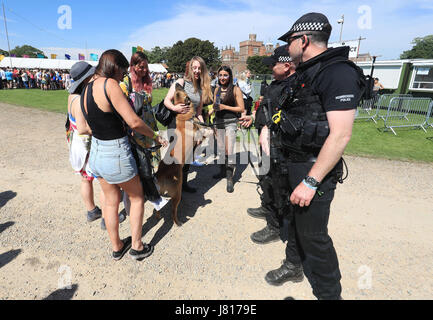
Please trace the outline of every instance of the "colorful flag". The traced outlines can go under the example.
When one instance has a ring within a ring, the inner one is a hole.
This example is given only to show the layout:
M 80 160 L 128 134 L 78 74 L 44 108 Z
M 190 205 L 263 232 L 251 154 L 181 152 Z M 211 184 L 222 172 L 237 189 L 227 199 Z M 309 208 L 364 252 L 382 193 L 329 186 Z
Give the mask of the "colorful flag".
M 135 54 L 137 51 L 137 47 L 132 47 L 132 54 Z
M 65 58 L 68 60 L 72 59 L 70 58 L 72 57 L 68 54 L 65 54 Z
M 144 50 L 141 46 L 137 46 L 137 51 L 144 52 Z
M 30 56 L 28 55 L 24 55 L 21 57 L 26 58 L 30 58 Z
M 78 59 L 81 60 L 85 60 L 85 56 L 82 54 L 78 54 Z
M 57 57 L 57 55 L 55 54 L 51 54 L 51 59 L 56 59 Z
M 37 58 L 42 58 L 42 59 L 46 57 L 42 54 L 38 53 L 37 56 Z
M 4 55 L 0 55 L 0 62 L 6 57 Z
M 98 61 L 98 56 L 99 55 L 92 53 L 90 55 L 90 60 L 93 61 Z

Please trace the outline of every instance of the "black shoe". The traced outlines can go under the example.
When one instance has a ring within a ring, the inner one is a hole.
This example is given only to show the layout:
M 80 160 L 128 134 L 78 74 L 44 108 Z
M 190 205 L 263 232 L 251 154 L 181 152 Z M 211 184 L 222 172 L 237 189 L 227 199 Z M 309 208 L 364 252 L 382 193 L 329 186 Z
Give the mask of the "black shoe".
M 195 188 L 190 187 L 187 183 L 183 183 L 182 187 L 182 191 L 184 191 L 188 193 L 196 193 L 197 191 L 197 189 Z
M 122 240 L 123 244 L 123 248 L 119 251 L 116 252 L 114 250 L 112 254 L 113 259 L 117 261 L 121 259 L 124 255 L 131 247 L 132 242 L 132 238 L 131 237 L 125 238 L 127 239 Z
M 232 179 L 227 179 L 227 186 L 226 191 L 229 193 L 233 193 L 234 191 L 234 184 Z
M 225 164 L 221 164 L 223 165 L 219 165 L 220 172 L 212 176 L 213 179 L 222 179 L 227 177 L 226 171 L 226 167 Z
M 295 282 L 302 282 L 304 278 L 303 269 L 301 265 L 297 266 L 291 263 L 284 260 L 280 268 L 271 271 L 266 274 L 265 279 L 268 284 L 276 286 L 279 286 L 283 284 L 288 281 Z
M 276 231 L 272 229 L 267 225 L 265 228 L 259 231 L 252 234 L 250 238 L 254 243 L 259 244 L 266 244 L 274 242 L 276 242 L 281 239 L 280 238 L 279 231 Z
M 262 207 L 256 208 L 251 208 L 247 209 L 247 213 L 252 217 L 261 219 L 266 220 L 266 217 L 269 212 L 265 208 L 261 206 Z
M 143 243 L 143 250 L 139 251 L 137 251 L 133 249 L 130 250 L 129 253 L 132 259 L 137 260 L 143 259 L 148 257 L 153 253 L 154 249 L 154 248 L 152 245 Z
M 88 222 L 92 222 L 96 220 L 101 218 L 102 216 L 102 212 L 100 208 L 96 206 L 92 211 L 88 211 L 87 214 L 87 220 Z

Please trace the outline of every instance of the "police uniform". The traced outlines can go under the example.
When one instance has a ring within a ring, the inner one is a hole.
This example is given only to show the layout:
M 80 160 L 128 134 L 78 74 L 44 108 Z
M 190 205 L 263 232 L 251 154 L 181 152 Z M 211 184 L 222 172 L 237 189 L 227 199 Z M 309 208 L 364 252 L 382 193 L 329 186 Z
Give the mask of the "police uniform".
M 248 209 L 248 213 L 252 216 L 258 218 L 266 218 L 267 224 L 265 228 L 252 234 L 250 239 L 257 244 L 265 244 L 280 240 L 280 231 L 284 224 L 283 219 L 292 220 L 292 212 L 287 201 L 289 188 L 289 182 L 287 161 L 283 157 L 279 157 L 277 149 L 282 147 L 276 144 L 277 140 L 271 139 L 270 170 L 266 175 L 259 177 L 259 184 L 262 190 L 261 199 L 261 207 L 256 209 Z M 264 126 L 271 126 L 271 116 L 277 112 L 280 105 L 280 97 L 291 88 L 291 85 L 296 78 L 296 73 L 282 80 L 274 80 L 266 89 L 264 93 L 264 98 L 256 113 L 256 117 L 255 126 L 260 132 Z M 297 250 L 296 245 L 295 232 L 285 234 L 281 232 L 287 238 L 289 245 L 286 246 L 286 261 L 291 265 L 290 276 L 290 281 L 303 281 L 303 275 L 301 259 Z M 271 57 L 265 58 L 262 62 L 267 65 L 273 65 L 278 62 L 282 63 L 291 62 L 286 45 L 276 49 Z M 280 279 L 274 281 L 267 276 L 266 279 L 270 284 L 279 285 Z
M 302 183 L 314 183 L 305 180 L 316 161 L 319 153 L 329 135 L 329 126 L 326 113 L 332 111 L 356 109 L 362 93 L 362 83 L 359 67 L 348 61 L 349 47 L 344 47 L 330 49 L 298 66 L 296 80 L 292 83 L 291 92 L 285 96 L 272 130 L 276 133 L 275 138 L 282 147 L 282 155 L 288 162 L 288 168 L 287 180 L 289 199 L 291 193 Z M 293 219 L 289 225 L 289 233 L 296 233 L 296 241 L 286 244 L 293 250 L 297 250 L 301 258 L 304 272 L 313 289 L 313 294 L 319 299 L 339 299 L 341 295 L 340 273 L 337 255 L 327 229 L 331 203 L 334 197 L 337 182 L 341 182 L 342 172 L 342 159 L 320 183 L 316 194 L 308 207 L 290 205 L 293 215 Z M 286 41 L 293 33 L 307 31 L 318 31 L 330 34 L 332 29 L 327 18 L 323 14 L 311 13 L 302 17 L 293 25 L 292 29 L 278 40 Z M 276 278 L 284 278 L 287 273 L 284 269 L 290 268 L 290 263 L 285 263 L 279 269 L 272 271 L 266 275 Z

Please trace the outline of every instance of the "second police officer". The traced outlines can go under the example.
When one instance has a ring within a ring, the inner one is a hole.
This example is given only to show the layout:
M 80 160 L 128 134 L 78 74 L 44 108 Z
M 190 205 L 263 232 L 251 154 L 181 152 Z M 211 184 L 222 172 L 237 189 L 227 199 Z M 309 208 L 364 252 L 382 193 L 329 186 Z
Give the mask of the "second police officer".
M 296 21 L 290 30 L 278 39 L 286 42 L 289 54 L 297 67 L 296 72 L 297 76 L 290 89 L 280 96 L 278 110 L 274 110 L 271 124 L 263 128 L 261 135 L 262 147 L 265 153 L 270 154 L 271 145 L 280 145 L 280 156 L 288 161 L 288 174 L 284 176 L 287 180 L 290 205 L 288 210 L 292 210 L 293 220 L 289 225 L 288 235 L 295 234 L 296 241 L 288 242 L 300 255 L 304 273 L 311 285 L 315 296 L 319 299 L 340 299 L 342 290 L 340 282 L 341 277 L 337 255 L 327 227 L 330 214 L 330 208 L 337 182 L 342 182 L 343 168 L 342 155 L 351 138 L 356 109 L 365 86 L 362 71 L 348 60 L 349 47 L 327 48 L 332 28 L 325 15 L 318 13 L 308 13 Z M 286 260 L 279 269 L 274 270 L 275 280 L 279 277 L 283 280 L 291 269 Z
M 270 154 L 271 159 L 270 163 L 270 167 L 267 174 L 260 176 L 260 180 L 259 184 L 262 190 L 261 201 L 261 206 L 256 209 L 251 208 L 247 211 L 250 216 L 266 220 L 267 224 L 265 228 L 252 234 L 251 237 L 252 241 L 257 244 L 265 244 L 280 240 L 280 229 L 284 225 L 283 218 L 286 218 L 290 224 L 292 211 L 288 206 L 288 200 L 287 202 L 289 188 L 287 175 L 288 171 L 287 161 L 277 153 L 277 149 L 282 146 L 276 144 L 275 138 L 271 142 L 272 146 Z M 255 127 L 260 132 L 263 127 L 270 125 L 274 113 L 278 112 L 279 100 L 283 92 L 288 91 L 296 76 L 295 70 L 295 66 L 290 57 L 286 46 L 282 46 L 275 49 L 273 55 L 264 59 L 263 63 L 271 68 L 274 80 L 264 91 L 264 98 L 256 113 Z M 301 260 L 296 247 L 294 233 L 286 235 L 290 244 L 286 246 L 286 259 L 281 268 L 268 273 L 265 278 L 268 283 L 274 285 L 279 285 L 287 281 L 291 281 L 298 282 L 303 280 L 303 274 Z

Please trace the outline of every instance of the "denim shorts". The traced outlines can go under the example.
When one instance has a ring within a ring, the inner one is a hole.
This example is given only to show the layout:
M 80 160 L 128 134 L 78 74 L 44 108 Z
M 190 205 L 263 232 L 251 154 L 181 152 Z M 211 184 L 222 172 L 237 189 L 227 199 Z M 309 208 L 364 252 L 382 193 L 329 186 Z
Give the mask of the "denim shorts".
M 138 173 L 136 162 L 132 153 L 128 137 L 125 137 L 120 139 L 104 141 L 93 137 L 92 138 L 89 160 L 89 165 L 92 172 L 96 178 L 102 178 L 110 184 L 119 184 L 127 182 L 134 178 Z

